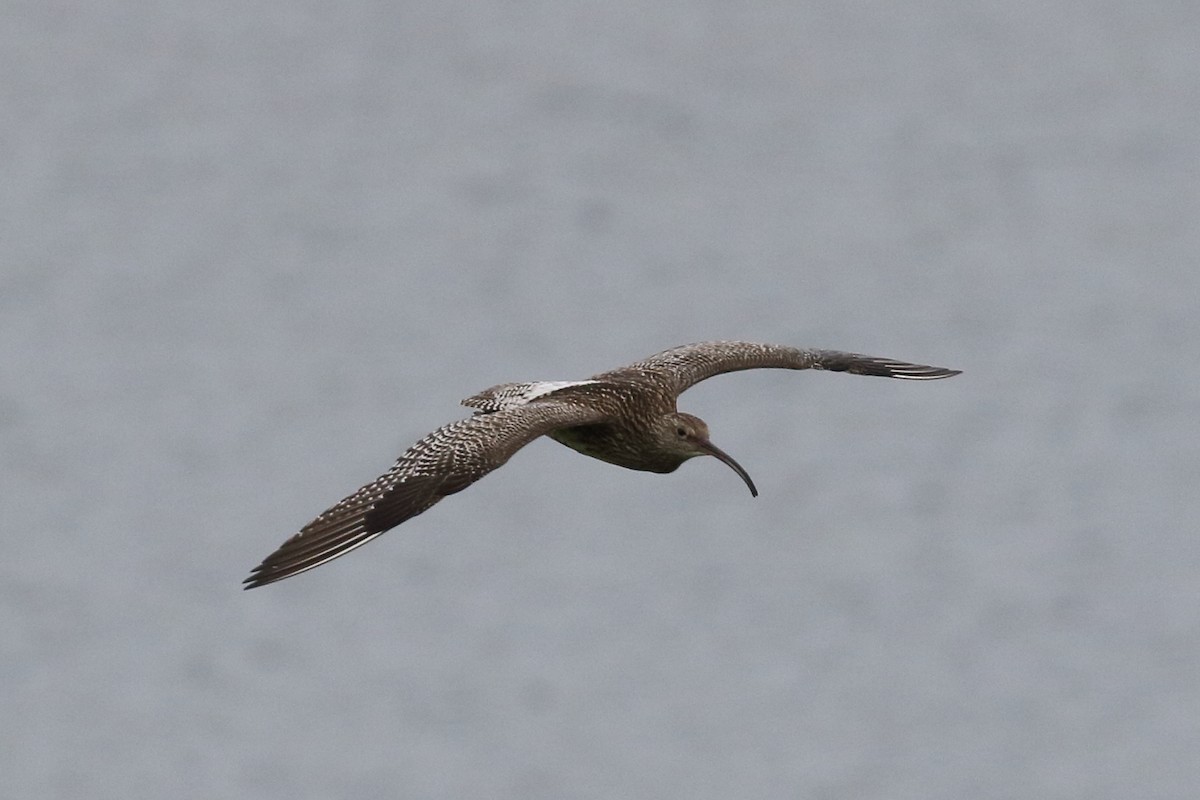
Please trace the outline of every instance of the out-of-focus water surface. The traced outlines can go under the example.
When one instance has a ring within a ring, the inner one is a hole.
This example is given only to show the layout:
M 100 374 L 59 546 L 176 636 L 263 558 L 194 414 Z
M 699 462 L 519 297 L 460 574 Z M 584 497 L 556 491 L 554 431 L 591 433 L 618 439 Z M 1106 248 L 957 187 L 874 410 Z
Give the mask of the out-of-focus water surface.
M 1188 3 L 512 3 L 198 2 L 17 5 L 0 28 L 0 143 L 0 496 L 6 552 L 0 562 L 0 796 L 50 798 L 921 798 L 1193 798 L 1200 782 L 1200 378 L 1196 369 L 1200 294 L 1200 10 Z M 245 594 L 238 584 L 253 565 L 318 511 L 382 471 L 409 442 L 462 413 L 457 400 L 501 380 L 579 378 L 679 343 L 735 337 L 854 350 L 964 369 L 964 376 L 927 385 L 816 373 L 754 372 L 714 379 L 682 398 L 759 483 L 757 500 L 715 459 L 692 462 L 670 477 L 624 471 L 538 441 L 496 474 L 352 555 L 294 580 Z

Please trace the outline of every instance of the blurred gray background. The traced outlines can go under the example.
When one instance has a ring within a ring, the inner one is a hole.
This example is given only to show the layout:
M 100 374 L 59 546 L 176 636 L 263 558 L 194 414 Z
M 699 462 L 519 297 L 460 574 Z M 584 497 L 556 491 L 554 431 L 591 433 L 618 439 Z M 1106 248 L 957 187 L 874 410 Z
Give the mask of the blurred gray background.
M 1200 6 L 1187 2 L 607 2 L 10 2 L 0 29 L 0 485 L 5 552 L 0 564 L 0 796 L 7 798 L 976 798 L 1194 798 L 1200 790 L 1200 382 L 1196 368 L 1200 338 Z M 242 593 L 245 573 L 316 513 L 384 470 L 409 443 L 462 413 L 457 400 L 501 380 L 580 378 L 677 344 L 721 337 L 856 350 L 966 370 L 952 381 L 919 384 L 817 373 L 750 372 L 705 382 L 681 399 L 758 481 L 759 499 L 712 458 L 663 476 L 625 471 L 537 441 L 501 471 L 349 557 L 279 585 Z

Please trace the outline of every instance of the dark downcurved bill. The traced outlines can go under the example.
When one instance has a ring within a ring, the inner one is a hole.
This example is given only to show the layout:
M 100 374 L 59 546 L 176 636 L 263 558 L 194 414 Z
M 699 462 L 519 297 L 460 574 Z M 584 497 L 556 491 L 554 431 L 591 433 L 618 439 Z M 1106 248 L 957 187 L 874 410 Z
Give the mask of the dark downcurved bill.
M 749 489 L 753 497 L 757 497 L 758 492 L 752 480 L 746 471 L 730 456 L 722 450 L 707 440 L 698 441 L 699 446 L 704 450 L 710 454 L 723 462 L 736 472 L 743 480 Z

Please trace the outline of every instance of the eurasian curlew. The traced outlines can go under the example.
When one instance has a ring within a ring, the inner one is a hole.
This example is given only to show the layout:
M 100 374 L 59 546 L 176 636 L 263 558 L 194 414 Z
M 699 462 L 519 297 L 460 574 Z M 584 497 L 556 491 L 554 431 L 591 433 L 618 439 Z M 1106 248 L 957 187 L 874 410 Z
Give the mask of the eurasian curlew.
M 758 493 L 749 475 L 733 458 L 710 442 L 706 422 L 676 409 L 677 396 L 696 383 L 718 374 L 755 368 L 812 369 L 912 380 L 933 380 L 959 375 L 959 371 L 851 353 L 742 342 L 707 342 L 673 348 L 633 364 L 578 381 L 511 383 L 491 387 L 461 402 L 475 410 L 474 415 L 439 428 L 409 448 L 387 472 L 325 511 L 271 554 L 244 581 L 246 589 L 261 586 L 304 572 L 349 552 L 434 505 L 443 498 L 464 489 L 504 463 L 519 449 L 543 434 L 583 454 L 630 469 L 662 473 L 672 472 L 691 457 L 710 455 L 724 462 L 740 476 L 754 497 Z

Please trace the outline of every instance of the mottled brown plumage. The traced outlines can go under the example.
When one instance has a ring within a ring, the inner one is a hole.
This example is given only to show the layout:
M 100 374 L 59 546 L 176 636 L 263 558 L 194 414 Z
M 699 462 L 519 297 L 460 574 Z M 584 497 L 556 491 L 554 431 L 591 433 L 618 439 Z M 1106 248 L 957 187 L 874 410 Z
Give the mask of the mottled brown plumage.
M 742 478 L 754 497 L 758 493 L 748 473 L 733 459 L 710 442 L 707 425 L 697 417 L 676 411 L 677 396 L 699 381 L 721 373 L 757 368 L 814 369 L 914 380 L 938 379 L 957 375 L 959 371 L 837 351 L 815 350 L 742 342 L 711 342 L 681 346 L 583 381 L 510 383 L 494 386 L 461 402 L 477 410 L 474 415 L 439 428 L 408 449 L 389 471 L 321 514 L 264 560 L 245 581 L 245 589 L 265 585 L 321 565 L 356 548 L 468 486 L 506 462 L 517 450 L 543 434 L 579 452 L 625 468 L 669 474 L 693 456 L 712 455 L 727 464 Z

